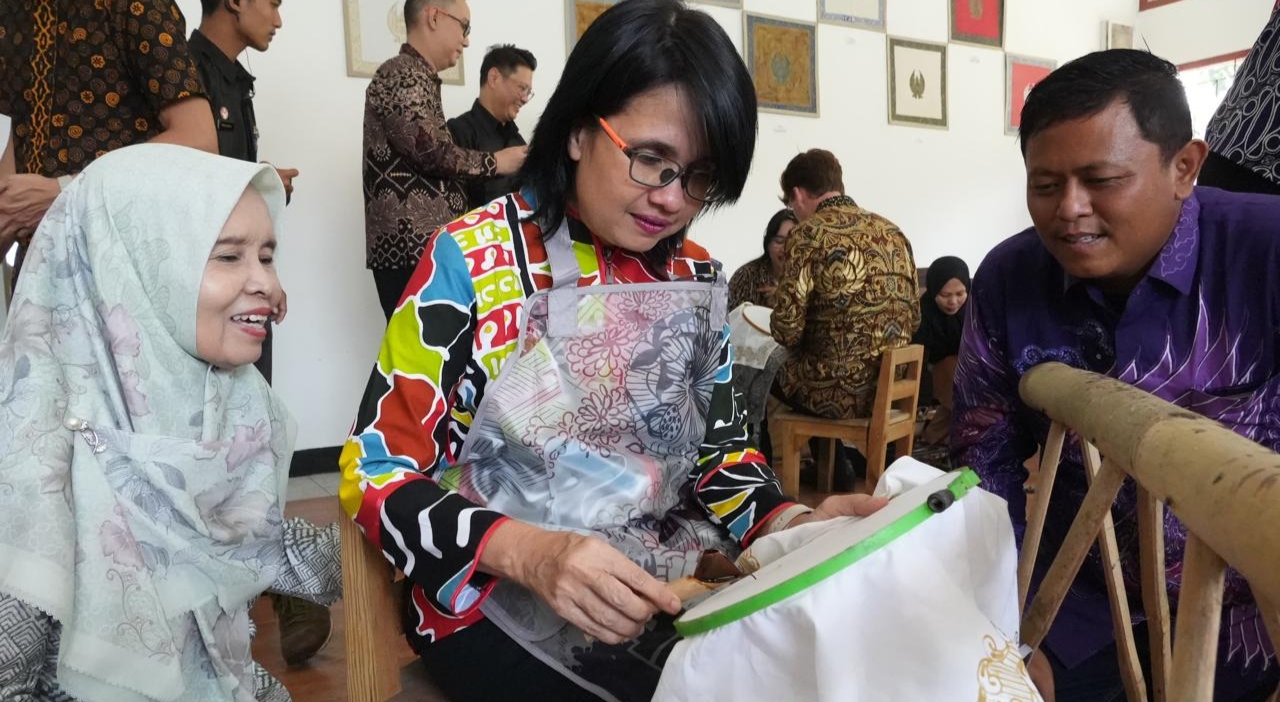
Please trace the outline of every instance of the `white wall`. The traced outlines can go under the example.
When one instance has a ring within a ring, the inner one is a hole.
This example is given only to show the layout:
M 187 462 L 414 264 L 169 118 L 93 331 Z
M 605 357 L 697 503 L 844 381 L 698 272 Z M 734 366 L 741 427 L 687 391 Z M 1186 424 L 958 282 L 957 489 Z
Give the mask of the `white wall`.
M 887 125 L 885 34 L 821 25 L 818 34 L 821 119 L 762 114 L 755 163 L 742 203 L 695 223 L 694 236 L 732 269 L 758 254 L 764 223 L 779 206 L 777 177 L 791 156 L 818 145 L 834 151 L 845 167 L 847 189 L 861 204 L 895 221 L 912 240 L 919 266 L 947 253 L 961 255 L 974 267 L 994 244 L 1030 224 L 1023 201 L 1022 167 L 1016 139 L 1003 134 L 1004 58 L 1002 51 L 954 45 L 949 49 L 949 130 Z M 338 0 L 297 0 L 283 4 L 285 24 L 268 53 L 248 55 L 248 66 L 255 75 L 262 158 L 300 170 L 279 257 L 282 277 L 290 293 L 290 316 L 276 336 L 275 384 L 300 422 L 299 449 L 338 445 L 346 436 L 382 334 L 383 323 L 370 274 L 365 270 L 360 166 L 363 93 L 367 80 L 346 77 L 342 6 Z M 564 62 L 564 0 L 471 0 L 474 30 L 467 58 L 467 86 L 444 86 L 445 112 L 450 116 L 468 109 L 476 89 L 479 62 L 486 45 L 510 41 L 532 50 L 539 59 L 534 98 L 518 119 L 523 132 L 529 136 Z M 1101 47 L 1104 21 L 1135 23 L 1136 0 L 1007 0 L 1006 48 L 1011 52 L 1065 61 Z M 947 38 L 947 0 L 890 0 L 886 21 L 891 35 L 942 42 Z M 813 20 L 817 12 L 813 0 L 746 0 L 748 11 Z M 741 44 L 741 12 L 705 6 Z M 178 0 L 192 29 L 198 24 L 199 2 Z
M 1135 47 L 1142 48 L 1148 46 L 1151 51 L 1179 65 L 1250 49 L 1266 22 L 1276 0 L 1182 0 L 1138 13 L 1135 29 Z

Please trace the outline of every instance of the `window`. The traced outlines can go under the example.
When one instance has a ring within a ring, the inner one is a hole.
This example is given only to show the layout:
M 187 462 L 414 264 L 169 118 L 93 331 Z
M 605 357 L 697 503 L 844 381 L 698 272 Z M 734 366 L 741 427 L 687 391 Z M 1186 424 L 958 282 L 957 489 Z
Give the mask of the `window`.
M 1179 76 L 1186 90 L 1192 119 L 1193 136 L 1202 139 L 1207 125 L 1233 83 L 1236 72 L 1244 59 L 1243 55 L 1180 70 Z

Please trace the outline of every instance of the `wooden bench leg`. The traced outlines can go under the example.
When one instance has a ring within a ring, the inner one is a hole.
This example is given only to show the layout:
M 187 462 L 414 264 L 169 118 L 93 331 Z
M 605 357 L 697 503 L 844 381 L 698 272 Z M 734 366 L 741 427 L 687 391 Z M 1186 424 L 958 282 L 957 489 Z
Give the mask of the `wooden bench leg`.
M 794 430 L 790 424 L 784 423 L 779 432 L 781 446 L 774 449 L 781 454 L 781 461 L 775 461 L 779 479 L 782 486 L 783 493 L 796 498 L 799 493 L 799 453 Z

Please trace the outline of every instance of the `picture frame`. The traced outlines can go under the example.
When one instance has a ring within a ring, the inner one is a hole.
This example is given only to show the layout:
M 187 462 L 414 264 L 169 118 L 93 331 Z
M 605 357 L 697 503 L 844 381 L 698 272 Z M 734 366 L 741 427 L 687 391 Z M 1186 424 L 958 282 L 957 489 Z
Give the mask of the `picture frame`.
M 1105 24 L 1106 49 L 1134 49 L 1134 26 L 1107 21 Z
M 1057 68 L 1057 62 L 1050 59 L 1006 54 L 1005 69 L 1006 102 L 1005 109 L 1005 134 L 1016 136 L 1019 131 L 1021 112 L 1028 94 L 1033 86 Z
M 743 0 L 689 0 L 695 4 L 712 5 L 716 6 L 734 8 L 739 9 L 743 8 Z
M 348 76 L 353 77 L 371 78 L 382 63 L 399 54 L 400 46 L 408 39 L 403 16 L 404 0 L 343 0 L 345 38 Z M 456 65 L 439 73 L 442 83 L 453 85 L 465 85 L 465 71 L 462 57 Z
M 948 125 L 947 108 L 947 45 L 893 37 L 889 37 L 887 44 L 889 124 L 946 129 Z
M 749 71 L 756 89 L 759 111 L 814 117 L 819 116 L 819 108 L 816 24 L 752 13 L 744 13 L 744 47 Z
M 818 0 L 818 22 L 851 27 L 884 33 L 886 26 L 886 0 Z
M 950 42 L 967 44 L 991 48 L 1003 48 L 1005 8 L 1005 0 L 948 0 L 950 20 Z
M 566 0 L 566 56 L 571 53 L 578 40 L 586 30 L 603 12 L 616 3 L 617 0 Z
M 1179 0 L 1139 0 L 1139 12 L 1144 11 L 1181 1 Z

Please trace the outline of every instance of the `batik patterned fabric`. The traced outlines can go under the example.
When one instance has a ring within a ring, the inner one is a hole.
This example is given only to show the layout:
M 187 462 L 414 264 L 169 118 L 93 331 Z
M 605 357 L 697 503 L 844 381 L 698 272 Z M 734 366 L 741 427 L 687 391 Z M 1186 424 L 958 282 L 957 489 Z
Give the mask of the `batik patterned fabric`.
M 446 125 L 441 99 L 439 75 L 415 49 L 405 43 L 399 54 L 381 65 L 366 90 L 364 124 L 363 190 L 365 207 L 366 267 L 378 270 L 414 268 L 422 256 L 426 241 L 436 230 L 467 211 L 466 180 L 496 175 L 495 155 L 455 146 Z
M 1213 151 L 1280 186 L 1280 7 L 1277 7 L 1235 77 L 1231 87 L 1206 128 L 1206 139 Z
M 804 411 L 831 418 L 868 416 L 884 351 L 907 345 L 920 321 L 917 274 L 910 244 L 895 224 L 856 205 L 852 199 L 842 196 L 825 200 L 814 215 L 797 225 L 788 240 L 785 271 L 776 293 L 771 328 L 774 338 L 791 352 L 776 381 L 789 403 Z
M 183 99 L 204 94 L 201 79 L 188 51 L 184 17 L 173 0 L 8 0 L 0 4 L 0 111 L 13 117 L 18 171 L 53 177 L 77 173 L 96 158 L 120 147 L 149 140 L 161 131 L 158 115 L 162 109 Z
M 735 272 L 731 278 L 729 285 L 730 300 L 728 306 L 732 309 L 744 303 L 769 307 L 774 307 L 774 293 L 764 292 L 760 288 L 776 288 L 778 283 L 773 273 L 770 261 L 766 259 L 755 259 L 744 265 Z
M 513 195 L 466 215 L 429 240 L 424 257 L 390 323 L 352 435 L 343 452 L 341 501 L 365 534 L 414 584 L 410 599 L 416 619 L 409 638 L 417 649 L 481 617 L 478 606 L 495 581 L 474 568 L 488 533 L 505 517 L 470 501 L 438 482 L 458 459 L 479 403 L 514 351 L 527 318 L 526 301 L 534 292 L 551 288 L 552 278 L 540 228 L 524 220 L 532 210 L 523 198 Z M 706 416 L 706 430 L 688 478 L 689 504 L 740 542 L 749 542 L 759 526 L 788 504 L 762 455 L 750 444 L 733 390 L 727 327 L 716 339 L 718 366 Z M 579 286 L 715 279 L 718 267 L 701 248 L 687 241 L 664 270 L 654 270 L 641 256 L 604 246 L 572 217 L 568 226 L 581 273 Z M 592 358 L 608 364 L 623 349 L 610 347 Z M 603 416 L 594 425 L 607 427 L 608 417 Z
M 956 380 L 952 444 L 954 464 L 974 467 L 987 489 L 1007 499 L 1019 541 L 1025 528 L 1024 463 L 1045 442 L 1050 420 L 1027 407 L 1018 396 L 1018 380 L 1033 366 L 1051 360 L 1112 377 L 1209 418 L 1275 451 L 1280 447 L 1280 286 L 1258 286 L 1280 270 L 1280 198 L 1235 194 L 1199 187 L 1184 204 L 1177 226 L 1122 310 L 1117 310 L 1093 284 L 1071 279 L 1045 249 L 1034 230 L 1023 231 L 992 250 L 978 271 L 969 303 Z M 1095 547 L 1048 635 L 1047 645 L 1070 667 L 1107 646 L 1113 638 L 1102 564 Z M 1220 667 L 1257 675 L 1266 667 L 1275 675 L 1274 652 L 1245 582 L 1232 570 L 1227 579 Z M 1041 552 L 1052 554 L 1058 550 L 1088 488 L 1078 443 L 1071 442 L 1065 450 L 1049 505 Z M 1130 480 L 1121 491 L 1112 512 L 1130 594 L 1139 592 L 1135 486 Z M 1177 602 L 1187 530 L 1169 511 L 1165 521 L 1168 582 L 1172 604 Z M 1129 602 L 1135 615 L 1142 616 L 1141 601 Z

